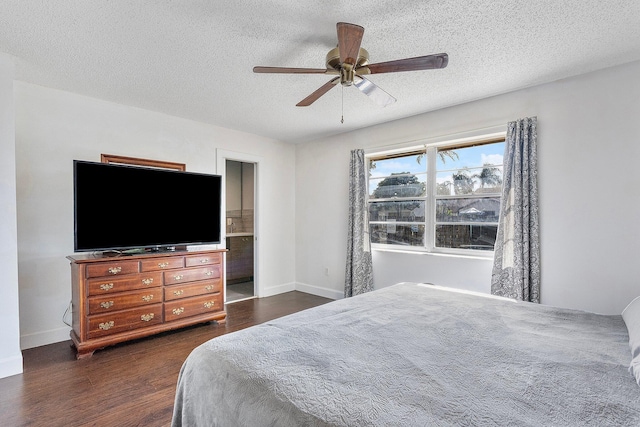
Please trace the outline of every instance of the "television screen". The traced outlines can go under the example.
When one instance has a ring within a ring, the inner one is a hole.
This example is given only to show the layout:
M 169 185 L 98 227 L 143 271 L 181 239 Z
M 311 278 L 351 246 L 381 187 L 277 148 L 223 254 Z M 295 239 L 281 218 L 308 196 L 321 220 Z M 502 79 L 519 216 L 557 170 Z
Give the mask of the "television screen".
M 74 248 L 76 252 L 170 247 L 188 245 L 221 243 L 221 176 L 161 169 L 90 162 L 74 160 Z

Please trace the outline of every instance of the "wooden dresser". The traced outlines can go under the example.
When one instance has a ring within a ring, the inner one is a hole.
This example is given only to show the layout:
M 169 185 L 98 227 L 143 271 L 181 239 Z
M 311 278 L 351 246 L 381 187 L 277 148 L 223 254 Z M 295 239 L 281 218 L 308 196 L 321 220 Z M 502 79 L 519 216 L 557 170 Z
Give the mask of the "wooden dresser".
M 72 325 L 71 338 L 77 350 L 77 358 L 89 357 L 97 349 L 118 343 L 190 325 L 212 321 L 224 323 L 226 319 L 222 286 L 224 274 L 223 259 L 224 250 L 164 252 L 128 256 L 74 255 L 66 257 L 71 261 L 72 285 Z

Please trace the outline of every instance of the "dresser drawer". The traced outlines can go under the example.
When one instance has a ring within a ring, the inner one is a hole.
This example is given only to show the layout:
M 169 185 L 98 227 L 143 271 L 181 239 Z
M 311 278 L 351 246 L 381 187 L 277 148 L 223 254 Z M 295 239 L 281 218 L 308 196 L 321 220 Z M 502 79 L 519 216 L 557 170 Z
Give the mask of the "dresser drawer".
M 173 321 L 178 319 L 197 315 L 205 313 L 221 311 L 223 309 L 222 296 L 221 292 L 216 294 L 203 296 L 183 299 L 164 303 L 165 311 L 165 321 Z
M 162 304 L 154 304 L 148 306 L 116 312 L 111 314 L 89 316 L 89 323 L 88 338 L 90 339 L 122 332 L 162 323 Z
M 168 301 L 190 297 L 221 292 L 222 287 L 222 283 L 220 279 L 216 279 L 214 280 L 199 281 L 194 283 L 179 285 L 165 286 L 164 291 L 164 300 Z
M 108 262 L 91 264 L 86 267 L 86 277 L 88 278 L 108 276 L 107 277 L 123 275 L 139 272 L 139 261 L 118 261 L 114 260 L 113 262 Z
M 162 272 L 152 272 L 119 277 L 94 279 L 87 280 L 88 295 L 102 295 L 131 290 L 155 287 L 162 285 Z
M 141 272 L 165 270 L 180 268 L 184 267 L 184 257 L 166 257 L 164 258 L 158 258 L 147 260 L 141 261 Z
M 146 305 L 162 302 L 163 291 L 161 287 L 154 287 L 156 288 L 144 289 L 130 292 L 118 293 L 106 296 L 92 297 L 88 299 L 88 310 L 90 315 L 111 312 Z
M 215 253 L 213 254 L 200 255 L 192 256 L 185 256 L 185 267 L 192 267 L 201 265 L 222 264 L 222 257 L 220 253 Z
M 194 268 L 164 272 L 164 281 L 165 285 L 169 285 L 190 282 L 199 280 L 216 279 L 221 277 L 221 265 L 210 265 L 210 266 L 199 268 Z

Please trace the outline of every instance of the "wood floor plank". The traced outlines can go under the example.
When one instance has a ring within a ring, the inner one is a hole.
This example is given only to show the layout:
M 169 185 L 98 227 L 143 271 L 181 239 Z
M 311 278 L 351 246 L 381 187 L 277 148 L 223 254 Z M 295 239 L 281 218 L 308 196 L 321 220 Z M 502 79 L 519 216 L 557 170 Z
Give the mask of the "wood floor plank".
M 70 341 L 53 344 L 23 351 L 24 373 L 0 380 L 0 425 L 9 427 L 36 426 L 119 426 L 167 427 L 170 423 L 178 374 L 183 362 L 194 348 L 210 339 L 302 310 L 326 303 L 329 299 L 294 291 L 272 297 L 235 302 L 226 306 L 227 322 L 224 326 L 213 323 L 194 326 L 98 350 L 91 358 L 77 360 Z

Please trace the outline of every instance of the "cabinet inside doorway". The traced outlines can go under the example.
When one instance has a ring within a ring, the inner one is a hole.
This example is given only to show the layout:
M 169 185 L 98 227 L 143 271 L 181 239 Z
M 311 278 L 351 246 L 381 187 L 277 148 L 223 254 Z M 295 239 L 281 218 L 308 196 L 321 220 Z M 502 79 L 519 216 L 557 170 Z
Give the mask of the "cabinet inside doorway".
M 226 241 L 227 253 L 227 284 L 239 283 L 253 280 L 254 271 L 254 254 L 253 235 L 244 235 L 242 236 L 235 236 L 227 237 Z

